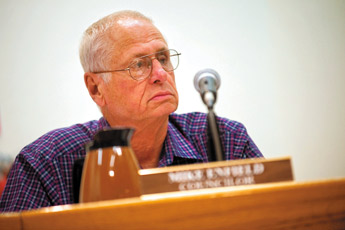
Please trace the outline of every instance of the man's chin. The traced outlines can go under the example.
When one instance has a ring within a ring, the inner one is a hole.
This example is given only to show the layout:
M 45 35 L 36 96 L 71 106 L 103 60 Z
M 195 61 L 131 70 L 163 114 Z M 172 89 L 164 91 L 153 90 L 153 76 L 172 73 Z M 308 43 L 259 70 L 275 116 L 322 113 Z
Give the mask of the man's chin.
M 160 106 L 153 111 L 153 116 L 158 116 L 156 117 L 165 116 L 169 116 L 169 115 L 177 110 L 178 104 L 176 103 L 165 103 L 165 104 Z

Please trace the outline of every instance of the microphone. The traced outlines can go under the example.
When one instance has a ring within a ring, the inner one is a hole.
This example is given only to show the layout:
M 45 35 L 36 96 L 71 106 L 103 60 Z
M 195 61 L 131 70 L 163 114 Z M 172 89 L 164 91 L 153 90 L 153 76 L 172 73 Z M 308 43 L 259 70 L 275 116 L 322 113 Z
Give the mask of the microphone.
M 194 78 L 194 85 L 196 89 L 201 95 L 202 99 L 204 103 L 208 108 L 208 109 L 212 109 L 216 101 L 217 95 L 217 89 L 219 88 L 220 84 L 220 79 L 219 75 L 215 70 L 211 69 L 205 69 L 198 72 L 197 72 Z
M 205 69 L 196 73 L 194 80 L 194 85 L 196 89 L 201 95 L 203 102 L 207 106 L 208 110 L 207 120 L 208 122 L 208 138 L 207 149 L 208 157 L 209 161 L 223 161 L 224 157 L 223 151 L 219 134 L 219 128 L 218 128 L 216 116 L 213 110 L 213 107 L 216 101 L 217 95 L 217 90 L 220 85 L 220 79 L 219 75 L 215 70 L 211 69 Z

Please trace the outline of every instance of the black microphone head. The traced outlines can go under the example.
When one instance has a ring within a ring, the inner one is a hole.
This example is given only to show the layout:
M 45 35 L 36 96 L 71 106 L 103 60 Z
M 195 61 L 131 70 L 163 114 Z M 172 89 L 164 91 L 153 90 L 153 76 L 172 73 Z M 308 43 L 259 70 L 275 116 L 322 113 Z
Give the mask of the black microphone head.
M 196 90 L 200 93 L 202 93 L 200 87 L 200 81 L 202 81 L 202 79 L 210 77 L 214 79 L 216 85 L 216 89 L 218 89 L 220 86 L 221 80 L 219 75 L 215 70 L 207 68 L 208 69 L 199 70 L 201 71 L 197 72 L 194 78 L 194 85 Z

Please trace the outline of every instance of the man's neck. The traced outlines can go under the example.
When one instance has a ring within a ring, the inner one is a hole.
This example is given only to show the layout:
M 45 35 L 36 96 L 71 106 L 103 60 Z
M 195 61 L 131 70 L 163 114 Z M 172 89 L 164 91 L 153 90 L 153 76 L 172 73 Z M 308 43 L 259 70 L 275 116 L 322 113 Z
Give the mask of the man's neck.
M 133 150 L 136 155 L 140 165 L 143 168 L 148 168 L 157 167 L 158 165 L 160 155 L 164 142 L 165 138 L 167 134 L 168 124 L 168 118 L 162 119 L 158 121 L 156 120 L 151 123 L 146 123 L 144 127 L 138 128 L 137 132 L 134 133 L 131 143 Z
M 169 118 L 166 116 L 161 118 L 155 119 L 151 119 L 140 122 L 136 121 L 134 125 L 129 124 L 131 123 L 119 125 L 124 126 L 134 127 L 135 131 L 131 140 L 131 146 L 136 156 L 141 168 L 152 168 L 158 166 L 160 154 L 164 143 L 165 138 L 167 134 L 168 124 Z M 117 125 L 109 124 L 112 126 L 116 126 Z

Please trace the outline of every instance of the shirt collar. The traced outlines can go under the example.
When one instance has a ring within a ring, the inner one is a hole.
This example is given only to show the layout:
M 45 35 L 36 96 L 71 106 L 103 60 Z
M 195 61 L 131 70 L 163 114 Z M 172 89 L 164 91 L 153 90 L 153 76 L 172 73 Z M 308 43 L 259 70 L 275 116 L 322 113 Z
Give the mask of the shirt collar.
M 169 121 L 167 135 L 165 139 L 164 144 L 162 149 L 161 158 L 159 162 L 159 167 L 165 166 L 173 164 L 174 158 L 175 157 L 183 158 L 187 159 L 202 160 L 203 156 L 199 154 L 195 148 L 185 136 Z M 101 117 L 100 122 L 102 129 L 110 126 L 106 119 L 103 117 Z
M 100 123 L 100 128 L 103 129 L 111 126 L 109 124 L 107 121 L 104 117 L 101 117 L 99 121 Z
M 195 148 L 190 142 L 173 124 L 169 122 L 168 127 L 167 135 L 165 139 L 161 157 L 159 164 L 160 167 L 173 164 L 174 158 L 175 157 L 190 159 L 201 160 L 204 158 L 198 152 Z

